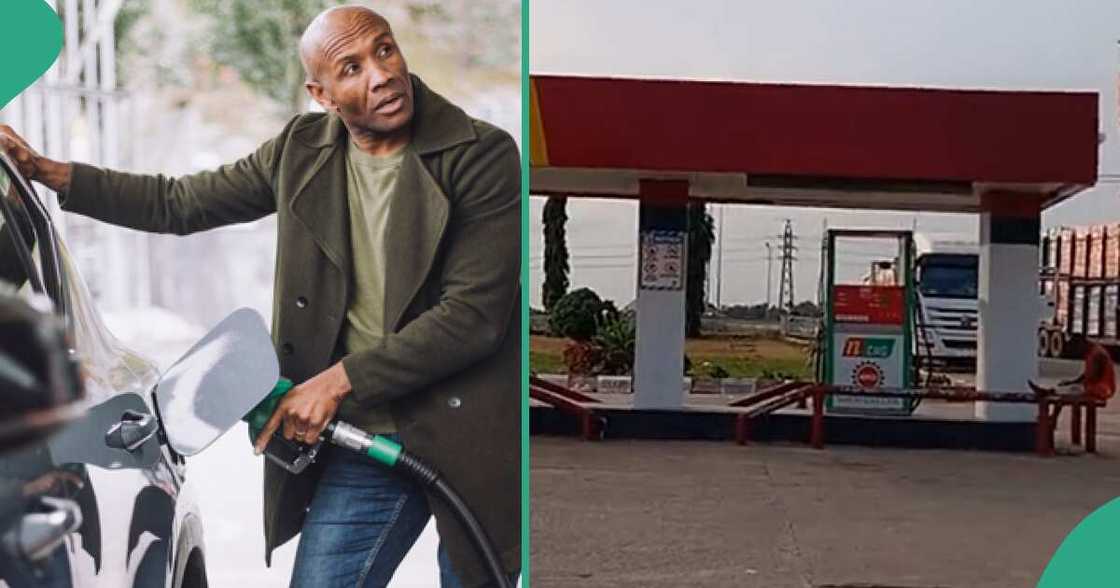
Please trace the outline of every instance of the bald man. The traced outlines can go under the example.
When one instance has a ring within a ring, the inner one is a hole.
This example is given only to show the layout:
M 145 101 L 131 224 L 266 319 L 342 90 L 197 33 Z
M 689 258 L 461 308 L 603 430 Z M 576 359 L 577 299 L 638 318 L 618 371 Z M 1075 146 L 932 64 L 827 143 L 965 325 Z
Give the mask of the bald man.
M 515 143 L 503 130 L 471 118 L 411 74 L 388 21 L 364 7 L 340 7 L 321 13 L 307 29 L 299 45 L 310 96 L 327 111 L 294 117 L 279 134 L 245 158 L 212 171 L 177 178 L 137 175 L 43 158 L 9 128 L 0 128 L 0 142 L 26 175 L 59 192 L 63 209 L 138 230 L 186 234 L 278 214 L 278 229 L 273 328 L 282 374 L 298 384 L 284 399 L 257 443 L 258 452 L 274 430 L 293 440 L 313 442 L 333 417 L 375 433 L 397 436 L 411 451 L 435 465 L 465 498 L 500 551 L 508 574 L 516 578 L 520 559 L 520 159 Z M 266 460 L 265 489 L 266 563 L 273 549 L 301 533 L 292 581 L 294 587 L 384 586 L 433 513 L 440 536 L 439 562 L 442 587 L 491 585 L 469 541 L 449 510 L 414 486 L 345 450 L 328 450 L 310 470 L 295 476 Z

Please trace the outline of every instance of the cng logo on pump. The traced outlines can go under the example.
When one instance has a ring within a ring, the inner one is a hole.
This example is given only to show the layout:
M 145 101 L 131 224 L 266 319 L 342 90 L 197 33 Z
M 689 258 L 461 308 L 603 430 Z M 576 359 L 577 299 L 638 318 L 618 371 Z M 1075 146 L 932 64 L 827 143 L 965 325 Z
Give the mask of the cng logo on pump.
M 888 358 L 893 354 L 894 339 L 884 338 L 848 337 L 844 342 L 842 352 L 842 357 Z
M 864 391 L 874 390 L 880 387 L 884 377 L 882 369 L 879 365 L 873 362 L 860 362 L 852 372 L 852 381 L 853 385 Z

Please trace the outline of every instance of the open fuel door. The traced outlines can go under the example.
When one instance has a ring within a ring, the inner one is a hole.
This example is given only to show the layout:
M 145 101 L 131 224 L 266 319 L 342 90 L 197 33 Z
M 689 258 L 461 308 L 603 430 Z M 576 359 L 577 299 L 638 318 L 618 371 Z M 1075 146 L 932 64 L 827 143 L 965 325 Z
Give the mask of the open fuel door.
M 156 387 L 154 396 L 168 444 L 177 453 L 188 457 L 199 453 L 236 424 L 273 389 L 279 378 L 279 366 L 268 330 L 261 315 L 249 309 L 239 309 L 220 322 L 165 372 Z

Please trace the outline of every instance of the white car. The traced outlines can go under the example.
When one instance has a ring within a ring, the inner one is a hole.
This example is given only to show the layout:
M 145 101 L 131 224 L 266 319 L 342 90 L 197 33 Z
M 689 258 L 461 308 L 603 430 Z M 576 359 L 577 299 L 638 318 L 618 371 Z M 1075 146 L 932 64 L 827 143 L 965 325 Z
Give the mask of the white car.
M 203 588 L 207 585 L 202 523 L 188 483 L 186 458 L 171 447 L 152 391 L 161 376 L 155 364 L 121 345 L 105 328 L 43 204 L 10 160 L 0 151 L 0 279 L 14 285 L 27 296 L 46 295 L 64 324 L 72 346 L 71 352 L 80 365 L 87 410 L 45 441 L 15 449 L 0 447 L 0 537 L 0 586 L 38 586 L 126 588 L 131 587 Z

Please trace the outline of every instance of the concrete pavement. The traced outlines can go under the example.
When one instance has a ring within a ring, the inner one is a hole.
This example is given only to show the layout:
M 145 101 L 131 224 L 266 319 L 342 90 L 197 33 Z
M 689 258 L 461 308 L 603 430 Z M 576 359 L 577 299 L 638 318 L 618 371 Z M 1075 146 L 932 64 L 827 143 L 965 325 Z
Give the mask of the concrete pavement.
M 1107 454 L 1041 459 L 1031 455 L 931 450 L 924 452 L 837 446 L 818 451 L 799 446 L 736 446 L 730 443 L 617 441 L 598 444 L 567 439 L 534 437 L 532 449 L 532 585 L 536 588 L 579 586 L 744 586 L 806 588 L 831 584 L 912 587 L 1032 587 L 1053 550 L 1082 517 L 1120 493 L 1120 469 L 1114 444 Z
M 612 441 L 592 443 L 566 438 L 536 436 L 531 439 L 531 559 L 533 588 L 587 587 L 754 586 L 762 588 L 810 588 L 832 586 L 899 588 L 1033 587 L 1051 555 L 1070 530 L 1089 513 L 1120 493 L 1120 402 L 1115 402 L 1101 414 L 1099 455 L 1069 452 L 1065 426 L 1058 443 L 1068 449 L 1054 458 L 993 452 L 892 449 L 832 446 L 820 452 L 800 445 L 758 444 L 742 447 L 729 443 L 694 441 Z M 1048 379 L 1077 374 L 1077 362 L 1048 362 L 1043 369 Z

